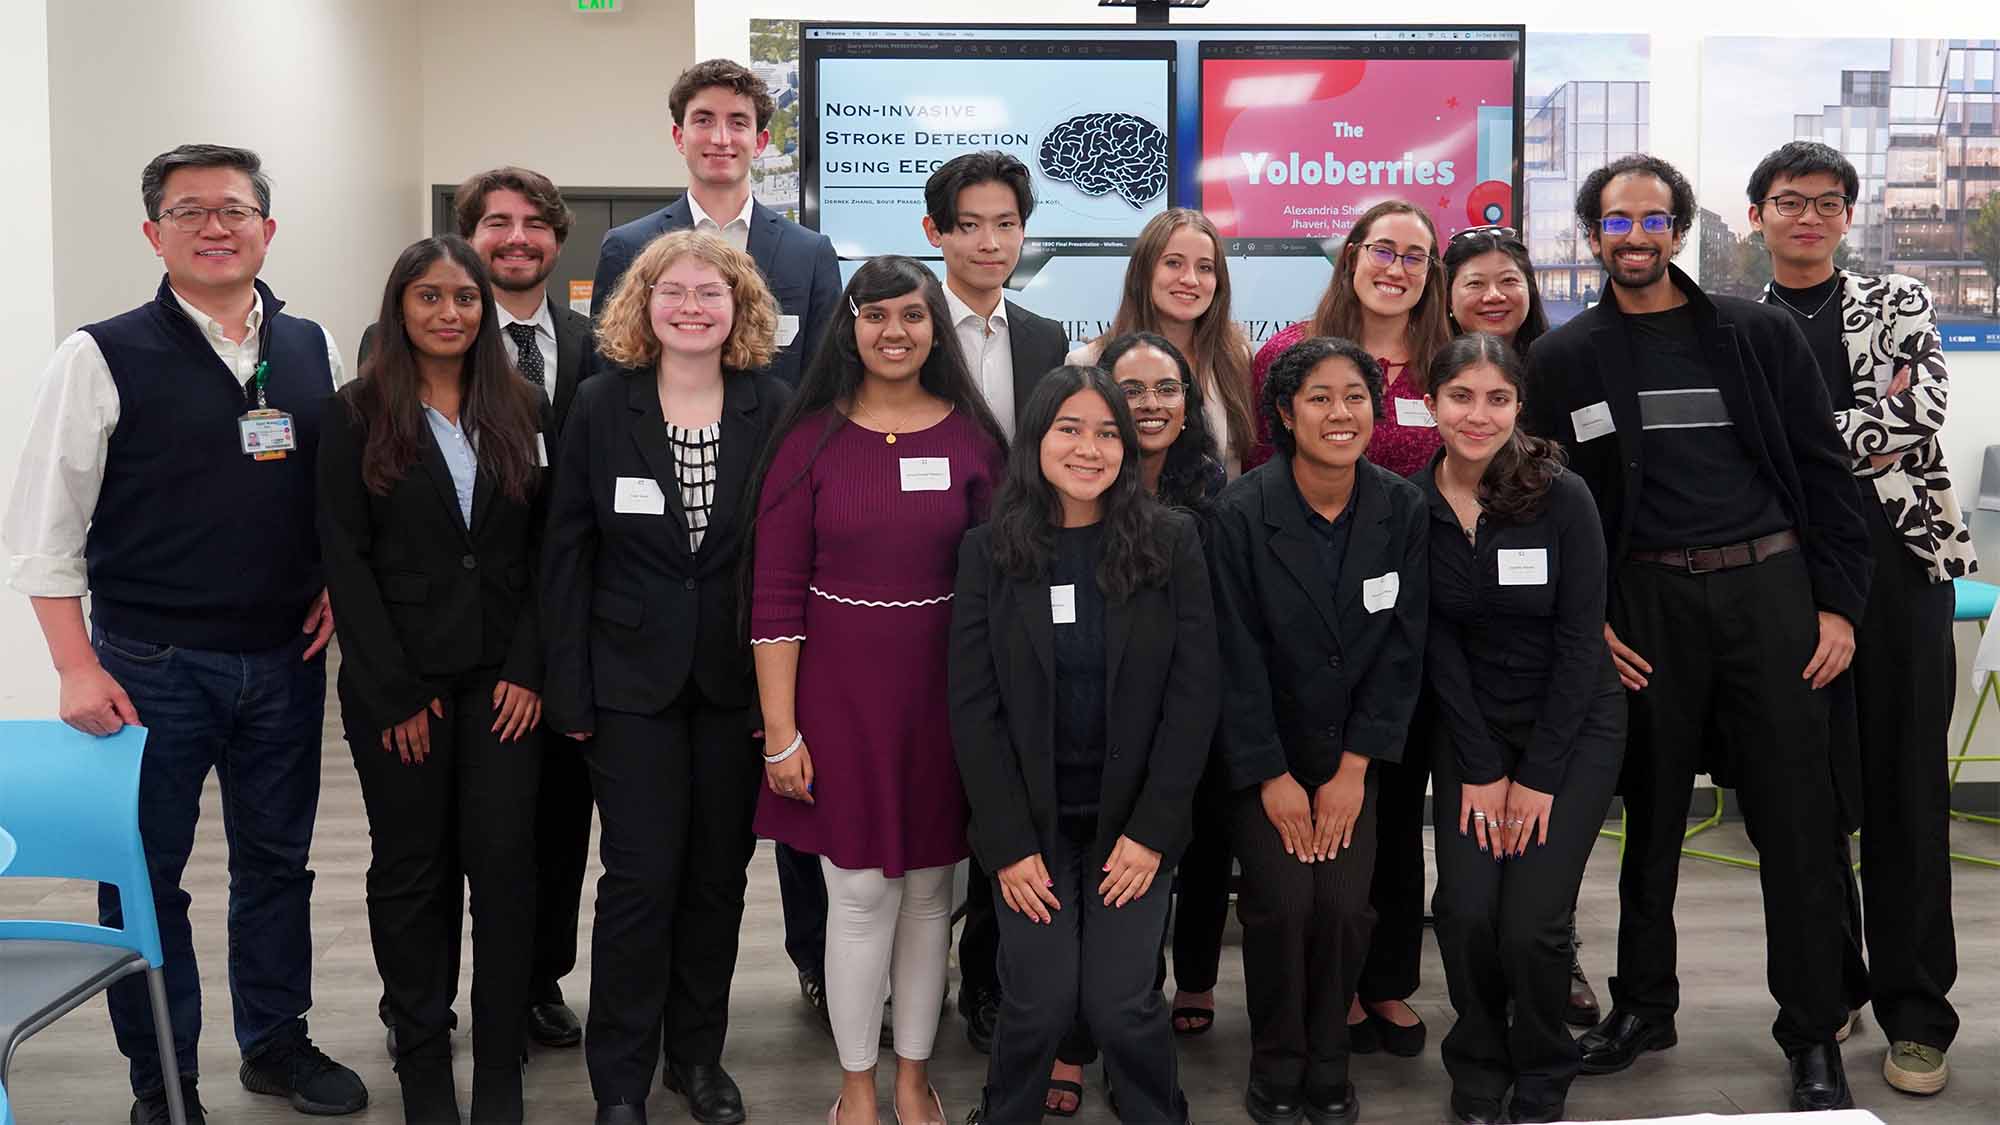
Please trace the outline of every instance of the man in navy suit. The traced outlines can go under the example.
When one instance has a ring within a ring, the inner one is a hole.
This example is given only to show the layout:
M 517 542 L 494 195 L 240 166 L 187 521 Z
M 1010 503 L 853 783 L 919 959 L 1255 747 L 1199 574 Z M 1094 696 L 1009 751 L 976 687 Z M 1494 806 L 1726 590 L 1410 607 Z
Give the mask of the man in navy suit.
M 718 235 L 751 255 L 780 305 L 779 353 L 766 370 L 796 387 L 834 308 L 841 285 L 831 240 L 788 220 L 753 199 L 749 179 L 750 163 L 769 144 L 768 124 L 776 106 L 761 78 L 730 59 L 715 59 L 696 64 L 680 75 L 669 95 L 675 145 L 687 161 L 690 185 L 684 197 L 667 207 L 609 231 L 601 246 L 592 295 L 593 318 L 610 298 L 628 266 L 645 246 L 662 234 L 691 227 Z

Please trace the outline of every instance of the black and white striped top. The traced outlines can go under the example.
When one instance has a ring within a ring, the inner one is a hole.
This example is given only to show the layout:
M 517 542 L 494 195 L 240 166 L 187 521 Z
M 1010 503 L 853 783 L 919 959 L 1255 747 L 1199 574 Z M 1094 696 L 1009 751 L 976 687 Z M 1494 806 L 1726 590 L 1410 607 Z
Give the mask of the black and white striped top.
M 668 422 L 667 429 L 689 533 L 690 553 L 698 552 L 703 541 L 713 505 L 719 452 L 719 421 L 698 429 L 686 429 Z

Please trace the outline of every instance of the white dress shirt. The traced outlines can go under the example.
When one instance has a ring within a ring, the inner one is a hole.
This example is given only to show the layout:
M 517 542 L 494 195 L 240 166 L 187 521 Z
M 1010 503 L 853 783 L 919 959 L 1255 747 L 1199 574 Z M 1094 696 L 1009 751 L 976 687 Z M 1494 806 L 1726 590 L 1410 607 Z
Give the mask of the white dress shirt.
M 739 251 L 748 252 L 749 224 L 754 208 L 754 195 L 746 194 L 741 210 L 735 217 L 718 224 L 716 220 L 707 214 L 690 191 L 686 196 L 694 222 L 693 229 L 700 232 L 718 234 Z
M 1011 443 L 1014 435 L 1016 409 L 1010 336 L 1004 297 L 989 317 L 983 317 L 968 306 L 947 284 L 943 287 L 951 321 L 967 365 L 988 406 Z
M 21 594 L 42 597 L 81 597 L 89 592 L 84 554 L 88 528 L 102 486 L 110 437 L 120 418 L 119 396 L 106 360 L 93 337 L 80 329 L 62 341 L 46 366 L 31 409 L 31 417 L 1 534 L 10 560 L 10 585 Z M 241 344 L 227 340 L 222 325 L 174 292 L 174 297 L 237 379 L 247 386 L 257 365 L 263 308 L 259 293 L 246 322 L 248 330 Z M 333 390 L 346 381 L 342 361 L 334 339 L 323 327 Z
M 507 309 L 496 301 L 503 345 L 511 362 L 519 363 L 518 348 L 512 335 L 505 330 L 514 323 L 524 323 L 533 326 L 537 347 L 543 359 L 543 373 L 544 387 L 551 402 L 556 398 L 558 374 L 558 348 L 552 315 L 546 297 L 538 303 L 535 316 L 524 320 L 516 317 Z

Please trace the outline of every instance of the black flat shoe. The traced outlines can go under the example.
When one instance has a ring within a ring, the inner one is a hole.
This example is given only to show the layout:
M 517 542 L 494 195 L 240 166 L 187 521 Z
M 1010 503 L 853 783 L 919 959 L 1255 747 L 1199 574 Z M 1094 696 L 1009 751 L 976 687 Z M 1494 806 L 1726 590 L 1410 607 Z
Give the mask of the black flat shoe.
M 594 1118 L 594 1125 L 647 1125 L 647 1118 L 643 1105 L 625 1102 L 599 1103 Z
M 159 1092 L 136 1099 L 131 1108 L 130 1125 L 170 1125 L 171 1120 L 167 1095 L 164 1088 Z M 198 1097 L 196 1078 L 182 1077 L 179 1082 L 187 1125 L 206 1125 L 205 1110 Z
M 1812 1112 L 1852 1108 L 1854 1104 L 1838 1047 L 1833 1044 L 1822 1044 L 1807 1049 L 1788 1058 L 1791 1082 L 1790 1108 L 1794 1112 Z
M 1452 1120 L 1460 1125 L 1499 1125 L 1502 1119 L 1499 1099 L 1480 1098 L 1462 1095 L 1454 1091 L 1449 1098 Z
M 1553 1105 L 1530 1105 L 1515 1098 L 1510 1104 L 1508 1112 L 1508 1120 L 1519 1125 L 1538 1125 L 1563 1121 L 1566 1116 L 1566 1101 L 1558 1102 Z
M 816 1020 L 827 1033 L 831 1034 L 830 1016 L 828 1011 L 823 978 L 820 972 L 802 969 L 797 974 L 802 998 L 813 1013 Z
M 1308 1090 L 1305 1095 L 1305 1118 L 1312 1125 L 1353 1125 L 1359 1118 L 1359 1100 L 1353 1084 L 1348 1082 L 1333 1090 L 1317 1092 Z
M 1394 1056 L 1406 1058 L 1416 1057 L 1423 1052 L 1427 1038 L 1427 1028 L 1421 1018 L 1412 1026 L 1404 1027 L 1376 1014 L 1370 1009 L 1367 1023 L 1372 1026 L 1375 1035 L 1383 1050 Z
M 581 1042 L 583 1034 L 581 1023 L 573 1010 L 560 1001 L 531 1003 L 528 1008 L 525 1021 L 528 1036 L 542 1046 L 556 1048 L 575 1046 Z
M 735 1125 L 746 1120 L 746 1113 L 739 1086 L 720 1064 L 682 1064 L 669 1061 L 666 1067 L 665 1083 L 668 1089 L 686 1097 L 691 1117 L 707 1125 Z
M 1250 1118 L 1259 1125 L 1296 1125 L 1303 1120 L 1304 1109 L 1301 1091 L 1294 1089 L 1281 1089 L 1253 1078 L 1245 1089 L 1244 1106 Z
M 1345 1024 L 1349 1041 L 1348 1047 L 1350 1055 L 1369 1055 L 1379 1053 L 1383 1048 L 1382 1040 L 1372 1016 L 1365 1015 L 1361 1022 Z
M 990 1053 L 992 1038 L 997 1022 L 999 996 L 991 990 L 961 990 L 958 1000 L 959 1011 L 966 1024 L 966 1036 L 972 1047 L 982 1054 Z
M 1610 1016 L 1576 1040 L 1582 1053 L 1581 1072 L 1589 1076 L 1619 1072 L 1629 1067 L 1641 1053 L 1673 1047 L 1678 1041 L 1673 1021 L 1654 1022 L 1614 1009 Z

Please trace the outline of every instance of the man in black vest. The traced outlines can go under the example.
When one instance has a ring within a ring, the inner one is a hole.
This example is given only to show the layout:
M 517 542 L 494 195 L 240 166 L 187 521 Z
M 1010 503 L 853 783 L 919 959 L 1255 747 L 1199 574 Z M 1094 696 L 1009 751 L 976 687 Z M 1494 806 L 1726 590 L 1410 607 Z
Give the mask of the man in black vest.
M 229 980 L 243 1086 L 319 1116 L 359 1112 L 368 1102 L 360 1078 L 319 1051 L 306 1034 L 312 975 L 309 851 L 319 790 L 326 645 L 333 632 L 315 529 L 314 466 L 321 407 L 342 377 L 337 348 L 318 324 L 282 313 L 283 303 L 257 279 L 273 232 L 269 186 L 256 153 L 220 145 L 184 145 L 153 159 L 141 175 L 146 234 L 167 270 L 153 302 L 71 334 L 57 349 L 38 392 L 4 530 L 16 589 L 29 596 L 60 678 L 60 716 L 74 728 L 104 736 L 133 723 L 148 727 L 140 789 L 140 823 L 165 955 L 166 994 L 179 1074 L 162 1075 L 144 977 L 126 976 L 108 991 L 116 1042 L 130 1061 L 134 1123 L 168 1122 L 168 1082 L 176 1084 L 193 1123 L 206 1120 L 195 1091 L 201 992 L 181 875 L 190 855 L 206 775 L 218 772 L 230 851 Z M 122 924 L 115 889 L 98 895 L 102 923 Z M 91 596 L 91 629 L 86 633 L 81 603 Z
M 1621 874 L 1618 973 L 1610 982 L 1614 1010 L 1579 1041 L 1585 1075 L 1623 1070 L 1642 1052 L 1673 1046 L 1679 997 L 1673 907 L 1693 777 L 1702 771 L 1735 790 L 1761 864 L 1770 988 L 1781 1009 L 1773 1031 L 1790 1062 L 1793 1110 L 1825 1110 L 1852 1105 L 1836 1038 L 1848 1015 L 1842 989 L 1843 875 L 1831 846 L 1843 824 L 1829 748 L 1829 684 L 1847 668 L 1869 588 L 1870 550 L 1853 479 L 1808 342 L 1782 310 L 1734 298 L 1709 296 L 1670 264 L 1695 216 L 1694 192 L 1680 172 L 1656 157 L 1631 155 L 1589 174 L 1578 193 L 1576 215 L 1610 278 L 1604 301 L 1534 343 L 1526 401 L 1531 431 L 1560 441 L 1599 504 L 1611 559 L 1606 639 L 1631 703 L 1630 734 L 1621 787 L 1628 819 Z

